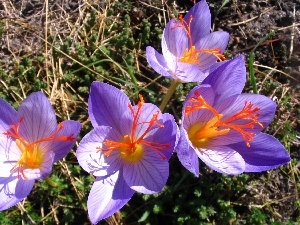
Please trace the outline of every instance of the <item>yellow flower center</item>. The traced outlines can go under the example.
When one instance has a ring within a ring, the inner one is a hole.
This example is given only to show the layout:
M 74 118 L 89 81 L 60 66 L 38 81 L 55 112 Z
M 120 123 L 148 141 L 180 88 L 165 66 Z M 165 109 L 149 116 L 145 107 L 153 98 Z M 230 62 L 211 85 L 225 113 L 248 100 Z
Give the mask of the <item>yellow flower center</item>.
M 122 147 L 119 149 L 120 155 L 120 156 L 124 161 L 129 162 L 136 162 L 140 160 L 144 153 L 144 150 L 142 145 L 137 143 L 132 143 L 129 136 L 127 135 L 125 135 L 123 139 L 123 143 L 127 143 L 129 145 L 127 146 Z
M 231 129 L 239 132 L 245 141 L 246 145 L 250 148 L 250 141 L 252 141 L 255 135 L 255 133 L 244 130 L 247 129 L 253 129 L 256 123 L 257 124 L 262 127 L 264 126 L 257 120 L 259 116 L 258 111 L 261 109 L 258 107 L 253 107 L 253 103 L 245 101 L 243 108 L 235 114 L 228 118 L 222 121 L 223 114 L 219 114 L 216 109 L 207 102 L 205 100 L 198 91 L 195 91 L 194 96 L 188 101 L 193 104 L 186 107 L 184 112 L 184 116 L 187 117 L 191 113 L 196 110 L 207 109 L 211 111 L 214 115 L 214 117 L 208 121 L 203 121 L 192 125 L 188 130 L 188 135 L 189 139 L 195 147 L 200 148 L 204 148 L 208 145 L 211 138 L 219 136 L 226 135 Z M 239 123 L 233 123 L 239 119 Z M 245 122 L 243 124 L 241 120 Z
M 219 48 L 205 49 L 196 49 L 193 42 L 191 31 L 191 25 L 193 18 L 193 16 L 191 15 L 188 22 L 187 22 L 183 19 L 182 15 L 180 15 L 179 20 L 174 22 L 175 26 L 171 28 L 173 30 L 177 28 L 182 28 L 187 35 L 189 40 L 189 47 L 185 49 L 182 55 L 179 59 L 180 62 L 191 64 L 199 64 L 201 63 L 198 58 L 199 58 L 199 53 L 203 53 L 210 54 L 214 55 L 219 61 L 221 61 L 225 60 L 225 56 L 224 56 Z
M 164 126 L 161 124 L 157 123 L 159 111 L 153 114 L 150 121 L 144 122 L 139 121 L 142 111 L 142 107 L 144 103 L 143 96 L 139 95 L 140 100 L 138 104 L 137 110 L 135 111 L 130 103 L 128 106 L 131 112 L 133 118 L 133 122 L 130 134 L 127 134 L 123 136 L 122 140 L 118 141 L 114 141 L 106 139 L 103 143 L 105 147 L 97 148 L 97 151 L 104 151 L 104 155 L 108 157 L 113 150 L 118 150 L 121 159 L 122 159 L 126 162 L 138 162 L 143 156 L 145 152 L 145 146 L 149 147 L 155 151 L 162 159 L 166 159 L 164 155 L 160 152 L 170 147 L 170 144 L 159 143 L 155 142 L 151 142 L 144 139 L 149 132 L 153 126 L 157 126 L 161 128 Z M 148 126 L 145 130 L 142 135 L 137 138 L 135 136 L 136 131 L 138 127 L 145 124 L 148 124 Z
M 60 123 L 58 129 L 53 134 L 46 137 L 30 143 L 24 137 L 19 134 L 19 128 L 23 120 L 22 117 L 17 125 L 13 125 L 3 134 L 10 137 L 14 138 L 17 146 L 22 154 L 19 159 L 16 163 L 11 170 L 11 173 L 14 169 L 18 168 L 18 179 L 20 179 L 22 174 L 23 179 L 27 179 L 24 173 L 24 169 L 35 169 L 40 168 L 44 160 L 45 151 L 39 147 L 39 143 L 50 141 L 73 141 L 74 139 L 73 135 L 67 136 L 57 136 L 58 132 L 59 132 L 63 129 L 63 125 L 64 124 Z
M 18 162 L 19 165 L 22 165 L 23 169 L 28 169 L 26 168 L 34 169 L 39 168 L 42 163 L 44 159 L 44 155 L 42 151 L 39 148 L 37 144 L 29 145 L 25 146 L 23 142 L 18 139 L 16 140 L 16 144 L 20 150 L 21 150 L 22 154 Z
M 223 114 L 217 114 L 219 115 L 214 117 L 206 123 L 198 123 L 194 125 L 191 126 L 188 131 L 188 136 L 193 145 L 198 148 L 204 148 L 208 145 L 210 138 L 218 136 L 227 134 L 230 130 L 229 128 L 220 130 L 218 127 L 218 124 L 222 115 Z

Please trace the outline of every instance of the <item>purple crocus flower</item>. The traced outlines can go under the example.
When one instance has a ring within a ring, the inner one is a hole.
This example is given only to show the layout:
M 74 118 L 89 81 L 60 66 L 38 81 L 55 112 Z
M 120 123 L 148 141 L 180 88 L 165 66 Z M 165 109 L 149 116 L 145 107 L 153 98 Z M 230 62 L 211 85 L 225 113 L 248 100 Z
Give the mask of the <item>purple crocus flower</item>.
M 169 173 L 169 169 L 168 160 L 172 154 L 177 140 L 178 128 L 172 115 L 166 113 L 162 114 L 158 107 L 150 103 L 144 103 L 143 99 L 140 95 L 140 100 L 137 105 L 132 106 L 127 96 L 122 92 L 113 86 L 99 82 L 92 82 L 88 105 L 89 115 L 94 129 L 85 136 L 80 142 L 76 153 L 79 163 L 83 169 L 97 177 L 90 191 L 87 202 L 88 212 L 91 222 L 95 224 L 99 221 L 113 214 L 127 203 L 136 191 L 146 194 L 156 193 L 162 190 L 167 180 Z
M 185 100 L 183 110 L 182 125 L 180 129 L 181 136 L 178 145 L 176 149 L 179 159 L 183 166 L 198 177 L 199 173 L 198 157 L 207 165 L 218 172 L 231 175 L 239 174 L 245 172 L 259 172 L 275 168 L 286 163 L 290 160 L 289 154 L 278 140 L 272 136 L 260 132 L 271 122 L 275 112 L 276 105 L 272 100 L 265 96 L 257 94 L 241 94 L 246 80 L 246 73 L 243 56 L 238 56 L 222 65 L 212 73 L 198 86 L 191 90 Z
M 28 96 L 21 104 L 17 112 L 10 104 L 0 98 L 0 107 L 1 111 L 0 118 L 0 205 L 0 211 L 5 210 L 13 206 L 25 198 L 29 193 L 33 187 L 35 180 L 44 178 L 49 175 L 52 169 L 53 163 L 64 157 L 74 145 L 81 126 L 79 122 L 68 120 L 61 123 L 57 124 L 55 113 L 49 101 L 42 92 L 35 92 Z
M 163 32 L 162 43 L 162 51 L 163 55 L 159 54 L 155 49 L 149 46 L 146 49 L 146 54 L 147 60 L 150 65 L 155 71 L 163 76 L 182 82 L 201 82 L 208 74 L 208 73 L 218 66 L 217 60 L 222 61 L 224 58 L 223 53 L 228 43 L 229 37 L 229 33 L 222 31 L 218 31 L 210 33 L 211 25 L 211 16 L 208 5 L 205 0 L 202 0 L 194 6 L 191 9 L 184 17 L 180 17 L 179 20 L 172 19 L 172 20 L 168 22 Z

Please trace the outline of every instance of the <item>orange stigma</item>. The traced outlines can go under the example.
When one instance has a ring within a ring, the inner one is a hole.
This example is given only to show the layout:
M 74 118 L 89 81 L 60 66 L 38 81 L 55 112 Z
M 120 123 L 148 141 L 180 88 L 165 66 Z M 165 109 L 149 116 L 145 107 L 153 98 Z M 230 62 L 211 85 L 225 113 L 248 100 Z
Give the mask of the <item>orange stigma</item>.
M 222 61 L 226 59 L 219 48 L 207 49 L 196 49 L 193 42 L 191 31 L 191 25 L 193 18 L 192 14 L 191 16 L 190 14 L 189 21 L 187 22 L 183 19 L 182 15 L 180 15 L 178 20 L 174 22 L 175 25 L 170 29 L 173 30 L 177 28 L 182 28 L 187 35 L 189 40 L 189 45 L 190 47 L 185 49 L 182 55 L 179 59 L 180 62 L 191 64 L 199 64 L 201 63 L 198 58 L 199 58 L 199 54 L 202 53 L 211 54 L 217 58 L 217 60 Z
M 260 107 L 254 107 L 252 102 L 245 101 L 244 106 L 240 111 L 229 117 L 223 120 L 222 121 L 223 114 L 218 113 L 216 109 L 207 102 L 205 100 L 198 91 L 195 91 L 194 96 L 188 102 L 196 104 L 187 106 L 184 112 L 184 116 L 186 117 L 195 110 L 206 109 L 210 111 L 214 114 L 214 117 L 208 121 L 198 123 L 191 126 L 188 131 L 189 138 L 195 147 L 205 147 L 208 142 L 210 138 L 226 134 L 232 129 L 240 133 L 244 140 L 247 146 L 250 147 L 250 141 L 252 141 L 255 135 L 255 133 L 244 130 L 247 129 L 253 129 L 256 124 L 263 128 L 263 124 L 258 121 Z M 233 123 L 239 120 L 239 123 Z M 241 123 L 242 120 L 245 123 Z
M 63 125 L 61 122 L 58 126 L 58 129 L 52 134 L 46 137 L 33 142 L 28 142 L 25 138 L 20 135 L 19 130 L 20 126 L 24 119 L 25 118 L 21 118 L 16 126 L 14 123 L 6 132 L 2 133 L 7 136 L 15 139 L 16 144 L 21 152 L 22 153 L 19 159 L 16 163 L 11 170 L 11 173 L 14 169 L 18 168 L 18 179 L 20 179 L 22 174 L 23 179 L 27 179 L 24 173 L 24 169 L 36 169 L 40 167 L 43 162 L 44 158 L 44 151 L 40 148 L 39 143 L 50 141 L 73 141 L 74 139 L 73 134 L 69 136 L 58 136 L 58 133 L 63 129 Z
M 144 102 L 143 98 L 140 94 L 139 96 L 140 101 L 138 103 L 136 111 L 134 110 L 132 104 L 127 104 L 133 118 L 132 126 L 131 131 L 129 134 L 123 136 L 122 140 L 118 141 L 106 140 L 102 143 L 107 147 L 97 148 L 97 151 L 104 151 L 104 156 L 110 156 L 111 152 L 115 150 L 118 150 L 121 158 L 127 162 L 137 162 L 144 154 L 144 147 L 146 146 L 154 150 L 163 160 L 167 158 L 159 151 L 163 151 L 171 146 L 169 144 L 165 144 L 144 140 L 145 137 L 154 126 L 160 127 L 160 128 L 164 127 L 163 125 L 158 123 L 158 119 L 159 111 L 153 114 L 151 120 L 146 122 L 141 122 L 139 121 L 141 117 Z M 136 137 L 136 132 L 140 126 L 145 125 L 145 124 L 149 124 L 139 137 Z

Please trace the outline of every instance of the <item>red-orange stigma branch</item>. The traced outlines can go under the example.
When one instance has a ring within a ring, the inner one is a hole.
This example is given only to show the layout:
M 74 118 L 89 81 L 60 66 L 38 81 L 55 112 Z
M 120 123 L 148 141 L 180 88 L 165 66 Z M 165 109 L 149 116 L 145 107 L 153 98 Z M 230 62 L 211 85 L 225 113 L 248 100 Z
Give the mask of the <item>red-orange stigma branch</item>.
M 162 151 L 170 147 L 170 145 L 168 144 L 163 144 L 144 140 L 145 137 L 149 132 L 154 125 L 158 126 L 159 127 L 164 127 L 164 125 L 162 124 L 157 123 L 158 119 L 159 111 L 153 114 L 151 120 L 146 122 L 139 122 L 141 115 L 144 102 L 143 98 L 140 94 L 139 96 L 140 100 L 138 103 L 136 111 L 134 110 L 132 105 L 129 102 L 128 106 L 133 118 L 132 126 L 130 134 L 130 136 L 125 135 L 122 141 L 118 142 L 109 140 L 106 140 L 102 143 L 107 147 L 101 147 L 97 148 L 97 152 L 101 151 L 105 151 L 104 155 L 109 156 L 113 150 L 125 148 L 130 149 L 134 152 L 137 145 L 141 144 L 149 147 L 153 149 L 162 159 L 166 159 L 166 157 L 158 151 Z M 147 128 L 145 130 L 142 135 L 135 139 L 135 134 L 138 126 L 143 124 L 148 124 Z M 124 138 L 127 137 L 126 139 Z M 127 140 L 128 142 L 125 141 Z
M 31 143 L 32 145 L 35 144 L 43 142 L 52 141 L 72 141 L 76 138 L 72 137 L 75 135 L 72 134 L 68 136 L 63 135 L 61 136 L 56 136 L 63 128 L 63 124 L 61 123 L 59 123 L 59 126 L 56 132 L 49 136 L 45 138 L 43 138 L 39 140 L 32 143 Z
M 179 21 L 176 21 L 174 22 L 175 26 L 170 28 L 172 29 L 170 30 L 173 30 L 177 28 L 182 28 L 185 32 L 187 34 L 190 44 L 190 46 L 193 46 L 193 42 L 191 32 L 191 23 L 193 19 L 192 15 L 190 15 L 188 23 L 184 20 L 182 15 L 179 16 Z
M 200 49 L 195 51 L 195 53 L 204 53 L 211 54 L 216 57 L 219 61 L 222 61 L 226 59 L 226 57 L 224 56 L 219 48 L 214 48 L 212 49 Z
M 251 108 L 253 107 L 253 103 L 251 102 L 245 101 L 244 106 L 239 112 L 228 118 L 223 121 L 220 121 L 218 125 L 221 126 L 226 126 L 240 133 L 245 141 L 247 146 L 250 147 L 250 143 L 248 142 L 252 141 L 255 135 L 253 132 L 248 132 L 244 130 L 245 128 L 252 129 L 254 128 L 255 124 L 257 124 L 261 127 L 264 128 L 263 124 L 258 121 L 259 116 L 258 112 L 260 109 L 259 107 Z M 231 124 L 229 123 L 240 119 L 247 120 L 250 122 L 243 124 Z
M 183 29 L 184 31 L 187 35 L 189 40 L 190 48 L 185 51 L 185 57 L 189 55 L 189 58 L 193 61 L 195 61 L 195 59 L 198 59 L 198 54 L 201 53 L 205 53 L 214 55 L 219 61 L 222 61 L 226 59 L 219 48 L 207 49 L 202 49 L 196 50 L 189 52 L 190 51 L 188 50 L 192 48 L 194 43 L 193 43 L 191 31 L 191 24 L 194 16 L 190 15 L 189 20 L 187 23 L 183 18 L 181 14 L 179 17 L 179 21 L 174 21 L 174 25 L 175 24 L 171 29 L 172 30 L 179 28 Z
M 259 115 L 258 112 L 260 109 L 259 107 L 251 108 L 253 107 L 253 103 L 251 102 L 245 101 L 244 106 L 239 112 L 230 117 L 223 121 L 222 122 L 227 124 L 232 121 L 239 119 L 246 119 L 250 120 L 253 125 L 256 124 L 257 124 L 263 128 L 263 126 L 258 120 Z
M 142 107 L 144 103 L 144 99 L 143 99 L 142 95 L 139 94 L 139 96 L 140 102 L 139 100 L 137 107 L 138 105 L 137 112 L 135 113 L 133 108 L 131 104 L 129 102 L 128 106 L 130 110 L 133 117 L 133 123 L 131 131 L 131 140 L 134 140 L 134 134 L 138 125 L 138 123 L 141 113 Z
M 4 132 L 3 134 L 10 137 L 17 139 L 18 139 L 23 142 L 26 143 L 28 143 L 24 138 L 19 135 L 19 128 L 24 118 L 20 118 L 20 120 L 19 120 L 17 125 L 14 124 L 10 126 L 12 127 L 6 131 L 8 132 Z
M 128 148 L 132 147 L 132 143 L 117 142 L 109 140 L 105 140 L 103 143 L 103 144 L 108 147 L 101 147 L 103 148 L 98 147 L 97 150 L 97 152 L 101 151 L 105 151 L 104 155 L 106 156 L 110 156 L 111 152 L 114 150 L 121 148 Z
M 151 119 L 149 122 L 145 122 L 141 123 L 144 124 L 148 123 L 149 124 L 145 131 L 144 132 L 136 141 L 138 143 L 142 140 L 143 140 L 146 135 L 154 125 L 158 125 L 160 127 L 164 127 L 162 126 L 164 125 L 160 124 L 157 123 L 159 111 L 154 114 L 153 114 Z
M 153 142 L 145 141 L 147 140 L 142 140 L 142 144 L 151 148 L 164 160 L 167 158 L 159 151 L 163 151 L 165 150 L 171 146 L 170 144 L 165 144 Z
M 75 139 L 73 134 L 68 136 L 56 136 L 63 128 L 63 124 L 61 123 L 59 123 L 59 127 L 58 128 L 54 133 L 49 136 L 33 142 L 32 143 L 28 143 L 19 133 L 19 129 L 20 125 L 23 120 L 23 118 L 21 118 L 17 125 L 11 125 L 11 129 L 10 129 L 3 133 L 4 135 L 12 137 L 16 139 L 19 139 L 23 144 L 31 146 L 32 145 L 43 142 L 55 140 L 60 141 L 72 141 Z
M 18 167 L 18 171 L 17 178 L 20 179 L 21 177 L 20 173 L 21 174 L 23 174 L 21 175 L 25 178 L 23 179 L 27 179 L 27 178 L 24 173 L 24 169 L 22 164 L 18 162 L 17 162 L 10 171 L 11 174 L 12 172 L 12 171 Z
M 184 115 L 187 117 L 190 113 L 196 110 L 203 109 L 207 109 L 211 111 L 217 117 L 219 121 L 214 126 L 218 128 L 224 126 L 239 132 L 245 141 L 246 145 L 250 148 L 250 143 L 248 143 L 254 139 L 255 133 L 246 131 L 243 129 L 253 129 L 256 123 L 263 128 L 263 124 L 258 121 L 259 116 L 258 112 L 260 109 L 258 106 L 253 108 L 254 104 L 251 102 L 245 101 L 244 106 L 240 111 L 228 118 L 222 121 L 221 120 L 222 115 L 218 113 L 216 109 L 208 103 L 205 100 L 198 91 L 195 91 L 194 96 L 187 102 L 196 103 L 195 105 L 190 105 L 185 107 Z M 245 120 L 250 122 L 241 124 L 234 124 L 230 123 L 238 120 Z
M 203 109 L 207 109 L 214 113 L 219 119 L 219 114 L 216 110 L 216 109 L 212 107 L 209 103 L 207 103 L 200 93 L 197 91 L 194 92 L 195 97 L 193 97 L 187 102 L 196 103 L 195 105 L 190 105 L 185 107 L 185 116 L 187 116 L 192 112 L 196 110 Z

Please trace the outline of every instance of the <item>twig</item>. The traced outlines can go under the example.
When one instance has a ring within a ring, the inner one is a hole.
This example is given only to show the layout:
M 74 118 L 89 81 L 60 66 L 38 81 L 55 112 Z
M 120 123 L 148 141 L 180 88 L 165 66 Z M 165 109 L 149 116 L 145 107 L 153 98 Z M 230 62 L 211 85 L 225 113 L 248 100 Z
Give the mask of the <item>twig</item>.
M 31 217 L 27 212 L 23 205 L 24 201 L 27 201 L 25 200 L 24 199 L 22 203 L 17 204 L 17 206 L 21 212 L 22 215 L 24 212 L 25 212 L 28 219 L 30 220 L 31 224 L 37 224 Z
M 167 22 L 166 21 L 166 13 L 165 15 L 166 10 L 164 10 L 164 4 L 165 6 L 164 1 L 165 0 L 161 0 L 163 9 L 164 23 L 165 26 Z
M 53 212 L 54 214 L 55 210 L 60 206 L 57 206 L 53 207 L 52 204 L 50 204 L 51 210 L 47 215 L 42 217 L 42 219 L 38 222 L 45 222 L 43 221 L 47 219 L 47 217 L 49 217 Z M 54 216 L 56 223 L 59 222 L 57 218 L 57 216 Z
M 291 58 L 293 51 L 294 36 L 295 34 L 295 6 L 294 4 L 293 11 L 293 20 L 294 18 L 291 34 L 291 41 L 289 54 L 289 58 Z
M 235 26 L 247 23 L 260 17 L 264 14 L 270 11 L 276 7 L 273 7 L 269 8 L 265 10 L 259 15 L 244 21 L 239 22 L 227 25 L 229 26 L 232 27 L 230 26 Z
M 291 27 L 295 27 L 296 28 L 298 26 L 300 26 L 300 23 L 295 23 L 295 24 L 288 26 L 280 28 L 276 27 L 271 27 L 277 31 L 279 31 L 291 28 Z M 299 31 L 298 29 L 298 33 L 300 33 Z
M 260 67 L 268 69 L 281 73 L 290 78 L 296 81 L 299 81 L 297 79 L 284 72 L 280 70 L 278 70 L 274 68 L 263 65 L 253 63 L 254 66 Z
M 161 8 L 150 5 L 149 4 L 142 1 L 139 1 L 140 3 L 149 7 L 150 7 L 166 12 L 164 11 L 168 11 L 163 8 L 162 10 Z
M 45 46 L 45 69 L 47 85 L 47 91 L 50 92 L 49 74 L 48 67 L 48 42 L 46 41 L 44 42 Z M 46 10 L 45 15 L 45 40 L 48 40 L 48 19 L 49 7 L 48 0 L 45 0 L 45 12 Z

